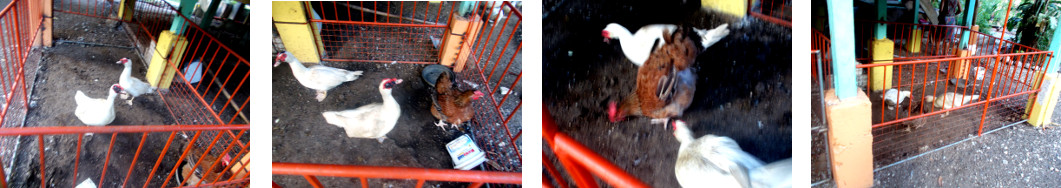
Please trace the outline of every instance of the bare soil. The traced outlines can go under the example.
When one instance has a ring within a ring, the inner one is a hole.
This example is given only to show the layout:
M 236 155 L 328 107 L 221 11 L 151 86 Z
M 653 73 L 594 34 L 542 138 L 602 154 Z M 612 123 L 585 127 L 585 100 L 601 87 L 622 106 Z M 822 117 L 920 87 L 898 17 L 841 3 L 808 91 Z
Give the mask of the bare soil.
M 791 55 L 791 29 L 753 18 L 738 19 L 720 14 L 702 11 L 695 5 L 684 5 L 674 2 L 619 2 L 571 1 L 545 1 L 544 36 L 544 102 L 558 124 L 560 132 L 568 134 L 635 177 L 655 187 L 678 187 L 673 170 L 679 144 L 668 129 L 660 125 L 650 125 L 648 118 L 634 118 L 618 123 L 608 123 L 606 105 L 633 90 L 636 67 L 623 56 L 618 43 L 604 44 L 599 33 L 606 24 L 616 22 L 634 30 L 642 25 L 654 23 L 672 23 L 689 25 L 700 28 L 713 28 L 723 23 L 730 23 L 731 34 L 698 56 L 695 67 L 698 71 L 697 91 L 691 106 L 680 119 L 690 124 L 696 136 L 711 134 L 731 137 L 746 151 L 766 162 L 770 162 L 791 157 L 791 68 L 789 63 Z M 545 153 L 552 153 L 548 146 L 542 146 Z M 550 157 L 553 164 L 560 164 Z
M 453 165 L 443 146 L 458 135 L 454 132 L 447 132 L 433 125 L 436 121 L 429 111 L 431 103 L 429 86 L 419 76 L 423 65 L 407 64 L 353 63 L 335 63 L 326 65 L 349 70 L 364 71 L 364 75 L 353 81 L 345 83 L 329 91 L 328 96 L 323 102 L 316 102 L 314 90 L 303 87 L 293 76 L 287 63 L 273 69 L 273 161 L 282 162 L 363 165 L 452 169 Z M 378 90 L 378 83 L 385 78 L 399 78 L 404 80 L 391 92 L 401 107 L 402 115 L 394 129 L 387 135 L 388 139 L 381 144 L 374 139 L 351 138 L 346 136 L 343 128 L 326 123 L 321 113 L 325 111 L 338 111 L 355 108 L 372 103 L 381 102 L 382 98 Z M 306 187 L 310 185 L 300 176 L 274 176 L 273 181 L 286 187 Z M 328 187 L 342 187 L 355 186 L 360 184 L 356 178 L 322 178 L 321 182 Z M 369 180 L 370 185 L 389 185 L 402 187 L 415 185 L 415 181 L 393 181 Z M 429 182 L 428 186 L 454 186 Z
M 123 66 L 114 62 L 123 57 L 130 58 L 134 64 L 134 75 L 143 75 L 145 71 L 144 62 L 132 49 L 121 46 L 130 46 L 132 42 L 124 31 L 108 26 L 100 19 L 57 13 L 56 29 L 55 35 L 56 39 L 74 41 L 79 43 L 67 43 L 57 42 L 55 47 L 44 49 L 38 75 L 32 82 L 31 106 L 25 126 L 31 127 L 50 126 L 83 126 L 73 114 L 74 104 L 73 99 L 75 91 L 80 90 L 95 98 L 105 97 L 109 86 L 117 82 Z M 83 137 L 82 155 L 76 156 L 78 135 L 58 135 L 44 136 L 45 158 L 45 176 L 50 187 L 69 187 L 73 185 L 74 159 L 79 158 L 79 167 L 77 173 L 77 183 L 89 178 L 98 184 L 106 163 L 105 187 L 121 186 L 138 145 L 141 134 L 97 134 Z M 138 97 L 132 106 L 121 103 L 116 104 L 116 118 L 109 126 L 134 125 L 164 125 L 173 123 L 158 96 L 149 94 Z M 39 140 L 35 137 L 21 137 L 20 151 L 23 155 L 17 155 L 15 164 L 10 182 L 13 187 L 34 187 L 40 185 L 40 166 L 37 148 Z M 128 181 L 132 185 L 141 185 L 149 179 L 152 186 L 160 186 L 165 177 L 159 171 L 154 177 L 148 178 L 151 168 L 161 152 L 168 133 L 151 133 L 148 137 Z M 167 171 L 173 167 L 179 152 L 172 149 L 166 152 L 159 168 Z M 107 150 L 112 138 L 114 143 L 109 161 L 105 161 Z M 170 147 L 176 147 L 184 144 L 175 144 Z M 169 185 L 177 184 L 172 179 Z
M 443 146 L 461 134 L 457 131 L 444 131 L 433 124 L 438 121 L 430 114 L 432 88 L 419 76 L 424 65 L 387 62 L 418 61 L 437 62 L 436 51 L 427 35 L 439 36 L 443 30 L 406 27 L 384 27 L 359 24 L 323 24 L 322 36 L 329 58 L 358 61 L 372 60 L 377 62 L 323 62 L 327 66 L 364 72 L 363 76 L 354 81 L 345 83 L 329 91 L 328 96 L 322 103 L 314 100 L 315 92 L 301 85 L 292 75 L 289 63 L 273 68 L 273 161 L 280 162 L 311 163 L 453 169 L 453 164 Z M 520 35 L 513 36 L 512 31 L 521 24 L 514 18 L 504 27 L 498 27 L 491 33 L 484 27 L 481 37 L 489 33 L 495 38 L 484 39 L 472 50 L 496 49 L 493 55 L 488 51 L 482 55 L 483 60 L 478 65 L 468 64 L 464 72 L 458 73 L 455 82 L 461 89 L 477 89 L 493 97 L 493 101 L 500 102 L 505 96 L 499 92 L 487 92 L 483 77 L 489 80 L 489 87 L 503 86 L 514 91 L 501 106 L 499 118 L 489 97 L 476 100 L 476 122 L 466 131 L 487 154 L 488 163 L 473 170 L 518 172 L 522 170 L 517 151 L 511 149 L 512 145 L 520 146 L 521 142 L 509 143 L 500 125 L 503 118 L 513 115 L 506 126 L 514 137 L 521 129 L 521 111 L 515 109 L 522 97 L 522 84 L 517 79 L 522 69 L 521 52 L 516 50 L 522 40 Z M 349 138 L 343 133 L 344 129 L 325 122 L 320 112 L 351 109 L 382 101 L 377 87 L 382 78 L 400 78 L 405 81 L 396 87 L 392 93 L 402 109 L 402 115 L 394 129 L 387 135 L 388 139 L 382 144 L 373 139 Z M 377 8 L 366 2 L 363 7 L 435 22 L 437 5 L 431 4 L 431 12 L 424 12 L 425 3 L 417 3 L 418 9 L 414 12 L 411 3 L 403 4 L 391 2 L 388 10 L 383 2 Z M 343 5 L 333 10 L 334 3 L 310 4 L 323 10 L 324 19 L 385 22 L 386 17 L 368 13 L 362 18 L 360 11 L 350 11 Z M 320 181 L 326 186 L 339 187 L 359 186 L 360 182 L 354 178 L 321 177 Z M 306 180 L 298 176 L 273 176 L 273 182 L 286 187 L 308 187 Z M 388 180 L 370 179 L 369 186 L 387 186 L 410 187 L 416 185 L 414 180 Z M 427 182 L 427 187 L 451 187 L 468 185 L 464 183 Z M 507 39 L 512 35 L 511 45 L 505 47 L 503 41 L 489 49 L 483 43 L 493 44 L 498 38 Z M 442 19 L 446 19 L 451 7 L 448 3 L 441 7 Z M 372 34 L 368 31 L 384 31 L 397 33 L 401 36 Z M 274 42 L 274 50 L 283 52 L 283 47 Z M 482 77 L 477 72 L 479 68 L 484 70 Z M 356 2 L 349 5 L 363 6 Z M 395 17 L 390 23 L 398 23 Z M 499 64 L 498 56 L 503 57 Z

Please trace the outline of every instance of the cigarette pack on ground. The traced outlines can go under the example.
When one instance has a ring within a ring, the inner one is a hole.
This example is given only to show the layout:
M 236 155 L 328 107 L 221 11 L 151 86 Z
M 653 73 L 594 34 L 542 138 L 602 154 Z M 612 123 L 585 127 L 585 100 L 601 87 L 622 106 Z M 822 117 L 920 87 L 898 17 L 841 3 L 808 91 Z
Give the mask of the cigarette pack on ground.
M 454 169 L 468 170 L 473 168 L 486 161 L 485 154 L 470 138 L 468 135 L 463 135 L 448 143 L 446 147 L 454 163 Z

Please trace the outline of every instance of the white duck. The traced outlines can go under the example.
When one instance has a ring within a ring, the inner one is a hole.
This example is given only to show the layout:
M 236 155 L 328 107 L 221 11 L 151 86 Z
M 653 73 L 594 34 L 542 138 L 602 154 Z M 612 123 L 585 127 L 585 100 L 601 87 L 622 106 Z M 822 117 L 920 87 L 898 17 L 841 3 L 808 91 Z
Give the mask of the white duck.
M 281 62 L 288 62 L 292 70 L 294 77 L 304 86 L 316 90 L 317 93 L 316 98 L 319 102 L 325 100 L 327 93 L 327 91 L 345 82 L 356 80 L 360 75 L 361 77 L 363 71 L 351 71 L 320 65 L 318 65 L 307 68 L 289 52 L 283 52 L 277 56 L 274 67 L 278 66 Z
M 791 186 L 791 159 L 783 160 L 764 166 L 763 162 L 743 151 L 735 141 L 727 137 L 711 135 L 706 135 L 697 139 L 693 137 L 693 133 L 686 126 L 685 122 L 679 120 L 674 122 L 674 135 L 681 144 L 675 166 L 675 175 L 681 187 L 780 187 Z
M 616 39 L 622 41 L 620 45 L 625 55 L 631 62 L 640 67 L 649 57 L 651 53 L 663 45 L 663 32 L 672 33 L 679 27 L 677 25 L 669 24 L 652 24 L 641 27 L 637 32 L 633 34 L 624 27 L 616 23 L 611 23 L 606 26 L 602 33 L 605 43 L 612 39 Z M 713 29 L 708 30 L 693 28 L 699 34 L 701 39 L 700 43 L 703 48 L 707 48 L 728 35 L 729 31 L 728 24 L 723 24 Z
M 76 92 L 75 99 L 76 106 L 75 111 L 75 116 L 84 124 L 92 126 L 103 126 L 112 122 L 115 117 L 114 103 L 115 99 L 119 93 L 126 93 L 119 84 L 115 84 L 110 87 L 108 95 L 105 99 L 96 99 L 86 96 L 83 92 L 79 90 Z
M 906 98 L 910 96 L 911 92 L 909 91 L 901 91 L 897 89 L 893 88 L 888 90 L 884 93 L 884 99 L 887 103 L 889 111 L 890 110 L 894 110 L 894 106 L 903 102 Z
M 391 94 L 391 92 L 394 86 L 401 83 L 402 79 L 391 78 L 382 80 L 379 87 L 383 102 L 365 105 L 357 108 L 343 111 L 327 111 L 322 113 L 327 123 L 344 128 L 348 137 L 365 138 L 376 138 L 381 144 L 386 137 L 386 134 L 393 129 L 401 113 L 400 107 Z
M 123 58 L 115 63 L 124 65 L 124 69 L 120 75 L 119 84 L 123 88 L 125 92 L 122 96 L 123 99 L 127 99 L 127 104 L 132 106 L 132 101 L 138 96 L 145 94 L 154 92 L 155 88 L 149 84 L 141 80 L 131 76 L 132 63 L 128 58 Z
M 925 100 L 929 102 L 933 102 L 935 107 L 940 108 L 944 110 L 949 109 L 956 107 L 961 106 L 972 101 L 976 100 L 981 96 L 977 95 L 965 95 L 957 93 L 952 92 L 948 92 L 943 95 L 938 97 L 932 96 L 926 96 Z M 948 112 L 940 116 L 945 116 L 949 114 L 949 110 Z

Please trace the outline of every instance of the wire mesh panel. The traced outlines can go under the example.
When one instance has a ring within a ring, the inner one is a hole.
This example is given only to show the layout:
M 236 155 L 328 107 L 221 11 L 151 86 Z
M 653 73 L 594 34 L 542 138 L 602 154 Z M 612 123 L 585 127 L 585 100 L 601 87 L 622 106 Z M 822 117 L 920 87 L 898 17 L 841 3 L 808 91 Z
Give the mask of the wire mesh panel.
M 508 10 L 505 17 L 483 27 L 483 31 L 476 39 L 468 41 L 472 46 L 467 69 L 460 73 L 460 81 L 474 83 L 479 90 L 490 94 L 488 100 L 477 100 L 475 104 L 476 113 L 472 131 L 475 139 L 482 143 L 484 151 L 488 151 L 487 158 L 496 159 L 496 164 L 490 164 L 490 169 L 499 171 L 516 172 L 521 172 L 521 138 L 522 132 L 520 111 L 522 102 L 520 93 L 522 89 L 521 81 L 522 75 L 522 40 L 521 31 L 522 16 L 516 7 L 508 2 L 504 2 L 501 9 L 495 9 L 499 11 Z M 492 16 L 498 13 L 487 12 Z
M 1038 89 L 1038 85 L 1042 77 L 1043 65 L 1049 58 L 1049 52 L 1027 52 L 1010 54 L 944 58 L 907 61 L 885 64 L 863 64 L 855 67 L 868 69 L 870 80 L 865 89 L 872 102 L 875 165 L 879 168 L 983 133 L 985 125 L 989 130 L 1024 119 L 1024 106 Z M 882 70 L 885 81 L 895 84 L 884 89 L 892 92 L 873 91 L 874 68 Z M 891 72 L 887 72 L 886 66 L 892 66 Z
M 34 75 L 36 67 L 28 67 L 23 63 L 29 59 L 39 58 L 39 54 L 31 53 L 34 40 L 39 34 L 41 16 L 38 12 L 31 10 L 31 4 L 36 2 L 24 1 L 14 1 L 0 9 L 0 109 L 0 128 L 8 128 L 19 127 L 25 119 L 28 108 L 26 80 L 27 74 Z M 11 166 L 14 162 L 19 142 L 18 137 L 0 137 L 0 166 Z M 3 173 L 11 173 L 11 168 L 3 168 Z
M 756 17 L 775 23 L 791 27 L 792 15 L 792 5 L 790 0 L 749 0 L 749 14 Z
M 465 14 L 456 13 L 462 2 L 305 2 L 313 26 L 319 28 L 319 43 L 323 48 L 322 61 L 438 64 L 440 51 L 435 45 L 442 42 L 442 35 L 454 27 L 450 19 L 471 19 L 465 28 L 478 34 L 474 37 L 466 36 L 460 43 L 462 53 L 458 61 L 463 60 L 465 65 L 455 78 L 458 87 L 463 90 L 475 89 L 485 94 L 488 99 L 473 100 L 475 114 L 470 124 L 470 136 L 486 154 L 487 161 L 481 165 L 486 172 L 483 178 L 456 177 L 444 178 L 435 178 L 404 174 L 410 170 L 429 171 L 428 174 L 441 173 L 465 174 L 464 171 L 365 166 L 286 163 L 273 163 L 275 174 L 302 175 L 314 186 L 320 186 L 317 176 L 395 179 L 417 179 L 418 188 L 425 181 L 469 182 L 473 188 L 486 183 L 510 184 L 514 181 L 503 181 L 499 179 L 522 171 L 521 115 L 522 67 L 522 16 L 518 5 L 511 2 L 472 2 L 463 6 L 472 8 Z M 377 169 L 388 173 L 365 174 L 365 169 Z M 274 51 L 283 51 L 281 43 L 274 41 Z M 311 171 L 306 168 L 328 168 L 336 171 Z
M 439 51 L 435 40 L 441 40 L 447 24 L 458 2 L 445 2 L 439 3 L 417 2 L 330 2 L 311 1 L 305 2 L 305 6 L 311 9 L 308 13 L 317 32 L 319 43 L 323 45 L 323 51 L 322 55 L 324 61 L 344 61 L 389 63 L 393 62 L 430 64 L 437 63 Z
M 826 142 L 828 126 L 825 117 L 825 113 L 824 92 L 831 88 L 832 73 L 830 43 L 828 37 L 816 30 L 811 30 L 812 38 L 811 42 L 812 46 L 811 61 L 812 79 L 811 77 L 812 89 L 811 102 L 812 108 L 812 165 L 812 182 L 822 182 L 826 180 L 831 179 L 832 175 L 829 166 L 829 156 Z
M 117 0 L 53 0 L 55 10 L 59 11 L 72 13 L 81 15 L 107 19 L 119 19 L 117 16 L 121 1 Z M 159 3 L 164 1 L 155 1 Z

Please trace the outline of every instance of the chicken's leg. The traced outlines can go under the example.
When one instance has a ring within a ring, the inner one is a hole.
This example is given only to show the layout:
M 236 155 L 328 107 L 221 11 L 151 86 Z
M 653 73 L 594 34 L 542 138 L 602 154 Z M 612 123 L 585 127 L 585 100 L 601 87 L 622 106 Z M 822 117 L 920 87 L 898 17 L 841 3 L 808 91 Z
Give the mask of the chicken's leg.
M 324 100 L 326 98 L 327 92 L 326 90 L 317 90 L 316 93 L 316 99 L 320 102 Z
M 131 106 L 132 105 L 132 101 L 135 99 L 135 95 L 134 97 L 129 97 L 131 98 L 127 100 L 127 104 Z
M 383 137 L 381 137 L 377 138 L 377 141 L 381 144 L 383 143 L 386 138 L 385 136 Z
M 669 123 L 669 118 L 661 118 L 657 119 L 651 119 L 651 124 L 661 124 L 666 125 L 668 121 Z
M 441 128 L 445 131 L 446 130 L 445 127 L 447 124 L 440 119 L 438 123 L 435 124 L 435 126 L 437 126 Z

